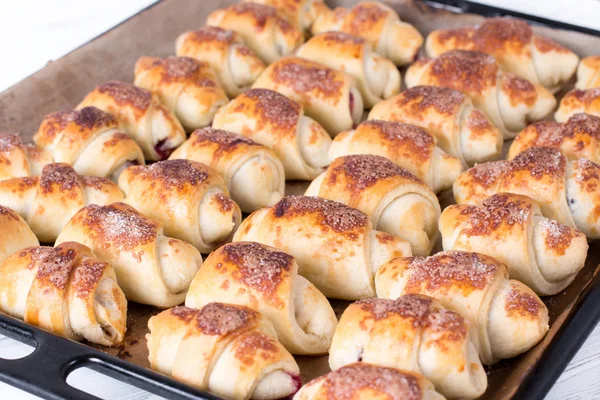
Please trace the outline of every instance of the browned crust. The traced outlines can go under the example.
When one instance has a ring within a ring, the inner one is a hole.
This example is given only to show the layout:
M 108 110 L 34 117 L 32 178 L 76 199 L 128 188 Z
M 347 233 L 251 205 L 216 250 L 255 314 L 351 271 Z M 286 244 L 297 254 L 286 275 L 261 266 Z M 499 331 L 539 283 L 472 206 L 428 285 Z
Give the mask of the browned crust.
M 482 206 L 472 206 L 466 207 L 461 211 L 461 215 L 465 215 L 469 217 L 469 227 L 463 230 L 463 233 L 468 236 L 487 236 L 498 229 L 505 224 L 511 227 L 515 225 L 522 225 L 529 221 L 534 204 L 530 197 L 508 194 L 497 194 L 483 201 Z
M 52 193 L 55 188 L 62 192 L 71 192 L 81 187 L 83 183 L 81 176 L 75 172 L 75 171 L 70 165 L 62 163 L 54 163 L 52 164 L 47 164 L 42 170 L 39 180 L 39 190 L 45 194 Z
M 258 313 L 246 307 L 226 304 L 213 302 L 206 305 L 200 309 L 195 309 L 181 306 L 170 309 L 168 312 L 172 315 L 178 318 L 187 324 L 195 323 L 195 326 L 201 334 L 224 336 L 238 331 L 243 330 L 255 325 L 258 318 Z
M 74 272 L 72 280 L 72 286 L 75 290 L 76 296 L 83 299 L 88 297 L 95 289 L 100 281 L 102 276 L 107 268 L 109 268 L 109 264 L 93 258 L 84 258 Z
M 558 149 L 550 147 L 532 147 L 520 153 L 511 161 L 508 163 L 508 167 L 506 173 L 506 180 L 510 181 L 511 177 L 521 171 L 527 171 L 533 179 L 540 180 L 545 176 L 557 179 L 564 177 L 565 175 L 567 160 Z
M 254 111 L 258 114 L 260 122 L 272 125 L 281 129 L 291 132 L 295 132 L 295 128 L 298 122 L 301 112 L 301 106 L 280 93 L 267 89 L 256 88 L 245 92 L 242 96 L 251 100 L 254 104 Z M 244 107 L 243 102 L 233 111 L 239 112 L 243 111 Z
M 503 73 L 501 80 L 501 90 L 508 95 L 511 106 L 515 107 L 520 104 L 525 104 L 529 107 L 532 107 L 535 103 L 537 99 L 537 92 L 535 86 L 527 80 L 511 73 Z
M 279 353 L 279 349 L 276 344 L 273 338 L 264 333 L 256 331 L 257 332 L 250 332 L 244 335 L 236 343 L 235 357 L 243 364 L 247 366 L 251 366 L 256 364 L 260 364 L 259 359 L 266 361 L 274 361 Z
M 132 207 L 123 203 L 114 203 L 106 206 L 90 205 L 82 209 L 83 215 L 81 223 L 88 231 L 92 240 L 104 246 L 113 246 L 117 249 L 123 251 L 129 251 L 139 246 L 142 246 L 152 242 L 157 238 L 160 224 L 144 216 Z
M 559 255 L 564 255 L 566 251 L 570 246 L 574 237 L 579 236 L 583 236 L 582 232 L 576 231 L 565 225 L 561 224 L 556 221 L 548 219 L 544 219 L 540 221 L 546 234 L 545 241 L 545 245 Z
M 225 261 L 236 265 L 238 273 L 235 273 L 233 277 L 239 282 L 248 287 L 255 289 L 268 299 L 274 299 L 276 293 L 282 282 L 289 280 L 292 266 L 295 258 L 285 253 L 254 242 L 238 242 L 223 246 L 222 250 Z
M 420 379 L 416 374 L 393 368 L 384 367 L 363 363 L 354 363 L 341 368 L 324 376 L 322 388 L 324 389 L 327 399 L 336 400 L 350 400 L 361 398 L 360 393 L 364 396 L 375 393 L 380 396 L 385 395 L 392 400 L 420 400 L 423 394 L 421 387 Z
M 549 38 L 541 36 L 534 35 L 533 39 L 533 43 L 535 47 L 539 52 L 544 53 L 550 52 L 565 53 L 571 53 L 571 50 L 559 44 L 553 40 Z
M 12 151 L 16 148 L 21 148 L 23 145 L 21 138 L 18 134 L 10 133 L 0 133 L 0 153 L 7 153 Z
M 291 219 L 298 215 L 311 214 L 317 214 L 319 218 L 318 224 L 323 227 L 330 228 L 337 232 L 346 234 L 350 233 L 354 237 L 353 231 L 364 228 L 369 222 L 368 217 L 363 213 L 357 210 L 337 202 L 316 197 L 304 196 L 287 196 L 274 205 L 272 210 L 275 218 L 284 218 Z
M 528 50 L 526 46 L 531 42 L 533 36 L 533 32 L 531 28 L 525 21 L 512 18 L 489 18 L 477 28 L 473 39 L 476 50 L 491 54 L 507 51 L 520 53 Z
M 217 27 L 210 26 L 206 26 L 194 31 L 190 31 L 187 39 L 197 42 L 210 42 L 215 41 L 230 44 L 237 41 L 237 35 L 234 31 Z
M 110 81 L 96 87 L 96 90 L 100 93 L 111 97 L 117 105 L 124 107 L 132 107 L 145 112 L 152 103 L 152 96 L 151 92 L 144 89 L 142 89 L 131 84 L 118 81 Z
M 445 291 L 456 288 L 466 295 L 475 290 L 484 290 L 494 277 L 502 264 L 490 257 L 482 254 L 459 251 L 445 251 L 426 258 L 422 257 L 411 257 L 408 267 L 411 272 L 405 288 L 405 293 L 421 293 L 423 286 L 428 292 Z
M 148 166 L 140 166 L 130 167 L 133 176 L 137 179 L 145 180 L 151 182 L 159 182 L 168 191 L 183 191 L 190 187 L 197 187 L 208 178 L 212 171 L 206 166 L 200 163 L 183 159 L 161 161 Z
M 432 61 L 430 72 L 431 76 L 439 85 L 456 89 L 470 93 L 482 93 L 487 89 L 496 85 L 496 80 L 499 69 L 495 59 L 491 56 L 483 53 L 463 50 L 452 50 L 444 53 Z
M 285 34 L 291 34 L 293 33 L 300 36 L 300 32 L 295 29 L 289 22 L 278 15 L 276 9 L 272 7 L 250 2 L 246 3 L 239 3 L 228 7 L 226 12 L 238 16 L 246 16 L 252 19 L 254 23 L 254 26 L 258 32 L 263 31 L 271 19 L 273 20 L 277 27 Z
M 78 262 L 79 256 L 75 250 L 68 244 L 58 246 L 54 248 L 48 247 L 41 247 L 36 251 L 31 253 L 32 262 L 38 265 L 36 277 L 43 287 L 53 287 L 61 291 L 65 289 L 69 283 L 72 273 Z
M 340 157 L 335 160 L 328 170 L 328 184 L 333 185 L 336 183 L 339 175 L 345 176 L 347 184 L 346 187 L 348 191 L 359 193 L 381 181 L 391 177 L 399 177 L 414 183 L 423 184 L 419 179 L 409 172 L 397 166 L 386 158 L 375 155 L 351 155 Z
M 396 97 L 396 101 L 397 106 L 403 108 L 410 103 L 415 115 L 417 115 L 431 108 L 435 109 L 438 113 L 448 115 L 453 115 L 466 100 L 466 96 L 457 90 L 435 86 L 416 86 L 406 90 Z
M 339 71 L 314 62 L 295 57 L 291 57 L 279 61 L 272 66 L 271 73 L 271 78 L 274 83 L 287 86 L 299 93 L 315 92 L 319 97 L 326 98 L 339 98 L 340 91 L 344 84 L 344 75 Z
M 515 282 L 511 281 L 511 288 L 506 297 L 505 308 L 509 317 L 527 317 L 533 320 L 537 320 L 544 306 L 538 297 L 530 293 L 524 292 L 519 288 Z
M 1 216 L 6 219 L 3 220 L 6 221 L 8 219 L 16 221 L 19 221 L 20 219 L 19 215 L 16 212 L 9 208 L 4 206 L 0 205 L 0 216 Z
M 387 18 L 396 16 L 391 11 L 384 8 L 377 2 L 362 2 L 354 7 L 345 15 L 340 12 L 340 16 L 345 17 L 345 21 L 342 29 L 351 34 L 357 36 L 366 32 L 376 32 L 381 29 L 382 26 Z
M 421 160 L 423 162 L 430 160 L 431 152 L 436 143 L 433 136 L 424 129 L 415 125 L 403 123 L 377 120 L 369 120 L 361 123 L 358 127 L 357 131 L 364 129 L 373 129 L 380 133 L 382 138 L 387 142 L 387 147 L 393 152 L 397 153 L 401 152 L 408 157 Z

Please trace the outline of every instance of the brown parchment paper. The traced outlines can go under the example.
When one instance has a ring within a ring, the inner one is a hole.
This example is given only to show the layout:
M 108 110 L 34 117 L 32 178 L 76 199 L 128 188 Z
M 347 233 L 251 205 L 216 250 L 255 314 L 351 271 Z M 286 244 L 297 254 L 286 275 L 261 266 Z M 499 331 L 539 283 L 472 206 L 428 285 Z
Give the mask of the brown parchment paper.
M 43 69 L 0 94 L 0 131 L 19 131 L 26 141 L 30 141 L 44 115 L 57 110 L 74 107 L 96 85 L 111 79 L 133 81 L 133 66 L 140 55 L 163 56 L 174 55 L 174 42 L 179 33 L 202 26 L 209 12 L 217 8 L 233 4 L 236 0 L 164 0 L 129 19 L 113 29 L 56 61 L 50 62 Z M 488 373 L 489 387 L 482 399 L 511 399 L 527 375 L 536 364 L 565 321 L 576 308 L 578 298 L 595 277 L 600 259 L 600 242 L 591 242 L 586 266 L 563 293 L 543 299 L 550 310 L 551 329 L 545 339 L 527 353 L 510 360 L 505 360 L 490 368 Z M 412 23 L 425 35 L 434 29 L 460 27 L 479 23 L 484 19 L 478 15 L 454 14 L 444 10 L 431 8 L 417 1 L 405 0 L 384 1 L 398 11 L 402 19 Z M 115 348 L 96 347 L 103 351 L 148 368 L 146 338 L 148 317 L 161 311 L 156 308 L 129 303 L 128 330 L 123 344 Z M 581 56 L 600 54 L 600 38 L 580 33 L 535 26 L 536 32 L 550 37 L 574 50 Z M 297 357 L 305 382 L 328 371 L 327 356 L 309 357 Z M 301 194 L 308 184 L 292 182 L 287 187 L 289 193 Z M 358 0 L 326 0 L 330 6 L 351 6 Z M 446 191 L 439 196 L 443 207 L 452 203 L 452 192 Z M 339 317 L 348 302 L 331 300 Z M 9 54 L 5 61 L 10 62 Z M 436 251 L 441 249 L 439 242 Z

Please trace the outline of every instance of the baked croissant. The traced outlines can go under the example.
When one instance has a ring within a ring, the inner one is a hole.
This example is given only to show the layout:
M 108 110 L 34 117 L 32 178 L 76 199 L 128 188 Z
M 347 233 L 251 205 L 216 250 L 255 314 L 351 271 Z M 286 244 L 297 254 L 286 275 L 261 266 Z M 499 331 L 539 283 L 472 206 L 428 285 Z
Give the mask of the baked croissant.
M 401 21 L 397 13 L 389 7 L 378 1 L 362 1 L 350 9 L 340 7 L 328 12 L 321 12 L 312 26 L 312 33 L 316 34 L 328 31 L 340 31 L 366 39 L 375 51 L 398 65 L 406 65 L 413 62 L 423 42 L 423 37 L 411 24 Z
M 332 142 L 331 138 L 324 128 L 311 118 L 304 115 L 304 110 L 300 105 L 275 91 L 264 89 L 252 89 L 242 94 L 218 111 L 212 124 L 213 128 L 226 130 L 240 134 L 272 149 L 279 158 L 284 168 L 286 179 L 292 179 L 311 180 L 320 174 L 329 163 L 328 152 Z
M 209 64 L 187 57 L 175 57 L 171 56 L 163 59 L 152 57 L 140 57 L 137 61 L 135 67 L 135 85 L 155 93 L 161 101 L 179 120 L 185 129 L 189 131 L 206 126 L 210 124 L 218 108 L 227 103 L 228 99 L 218 80 L 216 73 Z
M 431 189 L 415 176 L 383 157 L 372 155 L 352 155 L 336 158 L 325 172 L 315 179 L 307 189 L 305 196 L 317 196 L 336 201 L 357 209 L 369 216 L 374 228 L 410 242 L 413 255 L 429 255 L 439 236 L 437 224 L 441 211 L 439 201 Z
M 52 162 L 52 155 L 44 150 L 38 149 L 30 144 L 23 144 L 19 135 L 10 133 L 0 133 L 0 181 L 12 178 L 21 177 L 36 176 L 40 175 L 43 166 Z
M 600 56 L 590 56 L 582 59 L 577 68 L 577 81 L 574 88 L 581 89 L 590 89 L 600 87 Z
M 517 280 L 508 279 L 506 266 L 493 258 L 482 254 L 459 251 L 445 251 L 426 258 L 420 257 L 397 258 L 383 265 L 377 273 L 375 280 L 378 298 L 394 299 L 405 294 L 421 294 L 430 296 L 436 299 L 445 307 L 458 313 L 473 324 L 482 363 L 490 365 L 501 359 L 513 357 L 526 351 L 539 342 L 548 330 L 548 310 L 539 297 L 529 288 Z
M 119 285 L 129 300 L 158 307 L 170 307 L 183 303 L 190 284 L 202 261 L 200 253 L 190 244 L 164 235 L 162 223 L 152 220 L 125 203 L 114 203 L 106 206 L 91 205 L 83 208 L 69 221 L 56 240 L 56 244 L 71 241 L 76 241 L 90 247 L 100 260 L 107 262 L 114 267 Z
M 376 365 L 401 369 L 420 373 L 434 384 L 437 391 L 450 398 L 471 399 L 479 398 L 487 389 L 487 376 L 479 359 L 476 339 L 470 324 L 457 313 L 447 310 L 436 300 L 430 297 L 417 294 L 408 294 L 394 300 L 384 299 L 367 299 L 350 304 L 343 313 L 334 335 L 329 357 L 329 364 L 332 370 L 336 370 L 346 365 L 359 361 Z
M 189 242 L 202 253 L 208 253 L 230 240 L 241 220 L 241 212 L 239 207 L 230 197 L 223 178 L 213 169 L 197 162 L 186 160 L 167 160 L 147 166 L 133 166 L 124 171 L 119 180 L 119 185 L 125 194 L 125 202 L 152 219 L 163 222 L 166 235 Z
M 234 236 L 234 241 L 253 241 L 276 247 L 293 256 L 299 265 L 299 273 L 311 282 L 328 297 L 351 300 L 373 297 L 375 293 L 373 279 L 376 271 L 384 263 L 392 258 L 411 254 L 410 245 L 405 241 L 374 229 L 367 215 L 357 210 L 337 202 L 316 197 L 302 196 L 287 196 L 272 207 L 258 210 L 245 219 Z
M 215 169 L 224 179 L 232 198 L 240 207 L 242 212 L 252 212 L 260 208 L 273 205 L 283 197 L 285 189 L 285 177 L 283 165 L 271 149 L 243 136 L 223 130 L 208 127 L 194 131 L 188 140 L 171 154 L 170 159 L 185 159 L 205 164 Z
M 308 383 L 294 396 L 294 400 L 319 400 L 342 399 L 362 400 L 377 399 L 412 400 L 446 400 L 443 396 L 435 391 L 433 384 L 421 375 L 413 372 L 406 371 L 364 363 L 354 363 L 314 379 Z
M 150 365 L 155 370 L 185 383 L 229 399 L 243 400 L 251 398 L 269 400 L 287 398 L 297 392 L 301 385 L 299 369 L 294 359 L 277 340 L 275 329 L 268 319 L 259 313 L 245 307 L 220 303 L 211 303 L 198 310 L 185 307 L 172 308 L 150 318 L 148 322 L 150 333 L 146 335 Z
M 146 158 L 153 161 L 166 159 L 174 149 L 184 142 L 186 136 L 183 128 L 175 116 L 151 92 L 128 83 L 117 81 L 110 81 L 96 87 L 93 91 L 89 93 L 77 107 L 79 109 L 90 106 L 94 106 L 114 116 L 123 130 L 132 136 L 142 149 Z
M 113 267 L 108 263 L 98 260 L 88 247 L 74 242 L 67 242 L 55 247 L 29 247 L 15 253 L 0 263 L 0 289 L 3 294 L 0 298 L 0 308 L 3 312 L 54 333 L 75 340 L 85 339 L 91 342 L 107 346 L 118 344 L 123 340 L 126 328 L 127 301 L 117 282 Z
M 350 129 L 361 121 L 363 112 L 363 101 L 352 77 L 338 70 L 319 63 L 290 55 L 271 64 L 259 77 L 254 84 L 253 88 L 264 88 L 276 91 L 301 104 L 306 114 L 318 122 L 333 136 L 344 130 Z
M 261 4 L 251 3 L 241 3 L 213 11 L 208 17 L 206 23 L 208 25 L 236 31 L 242 36 L 249 47 L 267 64 L 271 63 L 282 57 L 292 54 L 296 48 L 300 46 L 304 40 L 303 32 L 298 29 L 277 13 L 275 8 Z
M 503 132 L 505 139 L 513 137 L 530 122 L 542 119 L 552 112 L 556 104 L 556 100 L 550 91 L 538 84 L 534 84 L 512 73 L 503 72 L 493 56 L 478 52 L 462 50 L 451 50 L 434 59 L 428 58 L 421 59 L 412 64 L 405 73 L 406 86 L 410 88 L 419 85 L 432 85 L 453 88 L 471 97 L 475 105 L 483 110 L 488 116 L 494 125 Z
M 496 159 L 500 156 L 503 142 L 503 134 L 490 121 L 485 113 L 473 105 L 471 98 L 454 89 L 432 86 L 415 86 L 389 99 L 376 104 L 371 111 L 368 118 L 416 125 L 425 129 L 436 138 L 438 146 L 451 155 L 460 159 L 464 166 Z
M 293 257 L 272 247 L 253 242 L 238 242 L 225 245 L 210 254 L 193 280 L 184 303 L 187 307 L 200 308 L 214 300 L 249 307 L 259 312 L 268 318 L 274 326 L 279 340 L 292 354 L 324 354 L 328 352 L 337 322 L 335 314 L 327 299 L 313 284 L 298 274 L 298 265 Z
M 377 103 L 398 93 L 401 85 L 401 76 L 399 70 L 391 61 L 372 51 L 371 46 L 365 39 L 340 32 L 326 32 L 313 37 L 297 50 L 296 55 L 300 57 L 314 61 L 335 69 L 341 70 L 355 79 L 366 108 L 371 108 Z
M 368 120 L 358 125 L 356 129 L 340 133 L 333 141 L 329 151 L 329 157 L 331 161 L 340 156 L 356 154 L 372 154 L 384 157 L 413 174 L 436 192 L 449 188 L 457 177 L 463 170 L 462 162 L 436 146 L 436 139 L 424 129 L 414 125 L 376 120 Z
M 325 10 L 329 10 L 323 0 L 243 0 L 243 2 L 249 2 L 261 4 L 273 7 L 287 20 L 295 27 L 302 32 L 308 34 L 313 23 L 319 14 Z
M 220 83 L 228 96 L 234 98 L 251 86 L 266 67 L 262 61 L 244 42 L 241 36 L 234 31 L 208 26 L 195 31 L 189 31 L 182 34 L 176 39 L 176 56 L 193 58 L 211 65 L 217 74 Z
M 79 174 L 109 178 L 116 182 L 121 172 L 130 165 L 141 165 L 145 163 L 143 153 L 139 145 L 127 134 L 119 130 L 119 125 L 113 116 L 95 107 L 91 106 L 78 110 L 62 111 L 51 113 L 44 118 L 33 140 L 38 147 L 48 150 L 52 155 L 54 162 L 66 163 L 73 166 L 74 170 Z
M 557 122 L 566 122 L 572 115 L 580 113 L 584 113 L 599 117 L 600 117 L 600 88 L 593 88 L 584 90 L 574 89 L 565 94 L 561 100 L 560 104 L 554 116 Z
M 81 208 L 89 204 L 106 204 L 123 200 L 123 194 L 116 184 L 106 179 L 97 177 L 83 176 L 76 173 L 71 166 L 61 163 L 47 164 L 42 170 L 41 176 L 37 177 L 14 178 L 0 182 L 0 204 L 9 207 L 18 213 L 29 225 L 31 229 L 42 243 L 52 243 L 73 215 Z
M 0 227 L 2 227 L 2 235 L 0 235 L 0 262 L 7 258 L 10 255 L 20 250 L 28 247 L 39 246 L 38 239 L 21 216 L 11 209 L 0 205 Z
M 596 189 L 600 182 L 600 165 L 585 159 L 570 162 L 558 149 L 547 147 L 532 147 L 520 153 L 510 161 L 499 161 L 480 164 L 466 171 L 458 177 L 453 186 L 454 197 L 457 203 L 476 204 L 497 193 L 506 192 L 528 196 L 538 203 L 544 216 L 579 230 L 591 239 L 600 237 L 600 216 L 597 212 L 600 201 L 600 192 Z
M 520 19 L 499 17 L 486 19 L 482 24 L 475 27 L 467 27 L 455 29 L 444 29 L 431 32 L 427 38 L 425 47 L 428 55 L 432 57 L 436 57 L 447 51 L 458 49 L 483 52 L 494 57 L 505 71 L 514 73 L 528 80 L 532 83 L 541 85 L 553 92 L 558 91 L 574 74 L 580 59 L 575 53 L 551 39 L 543 36 L 536 35 L 528 23 Z
M 587 159 L 596 163 L 600 162 L 600 118 L 588 114 L 581 113 L 574 114 L 564 123 L 552 121 L 540 121 L 530 125 L 523 130 L 514 140 L 511 145 L 508 154 L 508 159 L 512 159 L 520 153 L 530 147 L 539 146 L 554 147 L 560 149 L 565 156 L 570 160 Z
M 521 281 L 541 296 L 557 294 L 569 285 L 584 265 L 588 248 L 587 240 L 584 234 L 574 229 L 542 216 L 540 208 L 533 200 L 526 196 L 504 193 L 494 195 L 478 205 L 451 205 L 444 210 L 439 221 L 444 250 L 462 250 L 482 253 L 495 258 L 507 266 L 510 277 Z

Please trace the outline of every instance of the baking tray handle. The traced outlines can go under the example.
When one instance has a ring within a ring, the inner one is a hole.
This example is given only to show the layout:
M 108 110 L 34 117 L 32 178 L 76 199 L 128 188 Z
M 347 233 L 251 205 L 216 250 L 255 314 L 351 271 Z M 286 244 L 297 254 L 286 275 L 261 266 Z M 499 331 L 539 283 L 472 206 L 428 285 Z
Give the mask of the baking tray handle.
M 0 333 L 16 340 L 33 346 L 35 350 L 30 354 L 22 358 L 13 360 L 0 359 L 0 381 L 4 382 L 43 398 L 51 400 L 89 400 L 98 398 L 73 387 L 65 381 L 72 371 L 81 367 L 87 367 L 157 395 L 174 400 L 193 399 L 219 400 L 220 398 L 203 391 L 198 390 L 155 372 L 107 355 L 97 350 L 28 325 L 21 321 L 5 315 L 0 315 Z

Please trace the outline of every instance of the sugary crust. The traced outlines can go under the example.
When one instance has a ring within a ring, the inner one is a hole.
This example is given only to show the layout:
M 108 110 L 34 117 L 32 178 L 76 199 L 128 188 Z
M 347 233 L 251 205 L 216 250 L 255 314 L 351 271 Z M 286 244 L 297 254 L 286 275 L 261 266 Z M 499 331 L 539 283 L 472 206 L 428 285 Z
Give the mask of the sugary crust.
M 71 221 L 70 224 L 81 227 L 91 239 L 98 243 L 102 243 L 107 247 L 113 248 L 116 252 L 121 251 L 131 251 L 137 248 L 145 246 L 154 242 L 158 235 L 162 233 L 162 227 L 160 223 L 150 219 L 138 212 L 132 207 L 123 203 L 114 203 L 106 206 L 89 205 L 78 212 Z
M 270 78 L 274 85 L 279 85 L 288 87 L 298 94 L 304 96 L 311 97 L 313 96 L 322 99 L 331 99 L 337 103 L 343 98 L 346 87 L 346 83 L 349 78 L 342 72 L 312 61 L 292 56 L 281 59 L 272 64 L 265 72 Z
M 266 125 L 280 133 L 288 135 L 295 134 L 297 125 L 302 112 L 301 106 L 280 93 L 267 89 L 256 88 L 249 90 L 234 100 L 237 104 L 233 111 L 236 112 L 242 112 L 254 118 L 257 122 L 257 129 L 261 129 Z
M 383 142 L 382 145 L 389 153 L 393 155 L 392 159 L 401 158 L 416 160 L 422 163 L 429 162 L 433 151 L 435 147 L 435 139 L 425 130 L 415 125 L 395 122 L 391 122 L 376 120 L 368 120 L 360 124 L 356 129 L 355 138 L 362 137 L 362 140 L 369 142 Z
M 451 50 L 432 60 L 428 71 L 429 82 L 437 85 L 456 89 L 464 92 L 481 94 L 495 87 L 499 69 L 495 59 L 491 56 L 483 53 L 463 50 Z
M 465 95 L 457 90 L 435 86 L 423 86 L 419 85 L 408 89 L 393 98 L 394 106 L 403 109 L 404 113 L 416 117 L 421 114 L 426 113 L 431 109 L 439 114 L 448 116 L 456 114 L 463 105 L 469 101 Z
M 343 20 L 340 30 L 355 36 L 362 36 L 366 35 L 373 38 L 379 38 L 389 19 L 397 20 L 398 16 L 389 8 L 378 2 L 372 2 L 366 1 L 358 4 L 344 14 L 340 12 L 338 18 Z
M 211 66 L 204 62 L 187 57 L 177 57 L 171 56 L 163 59 L 152 57 L 141 57 L 136 64 L 135 72 L 136 76 L 144 71 L 149 72 L 156 81 L 158 85 L 167 85 L 175 83 L 188 84 L 201 88 L 218 88 L 220 84 L 216 81 L 216 77 Z
M 375 155 L 350 155 L 336 158 L 328 169 L 326 177 L 326 182 L 328 186 L 335 186 L 339 178 L 345 183 L 345 190 L 356 193 L 360 193 L 366 189 L 386 180 L 393 180 L 399 183 L 404 182 L 417 184 L 426 187 L 425 184 L 409 172 L 397 166 L 387 159 L 383 157 Z
M 540 315 L 544 314 L 546 309 L 545 305 L 541 302 L 540 298 L 531 292 L 525 291 L 522 290 L 520 282 L 510 280 L 510 288 L 505 301 L 505 307 L 508 317 L 531 319 L 533 321 L 537 321 L 540 319 Z
M 511 106 L 516 107 L 521 104 L 524 104 L 529 107 L 533 107 L 537 99 L 537 91 L 534 85 L 527 80 L 511 73 L 504 73 L 501 77 L 500 87 L 503 93 L 507 95 Z
M 287 196 L 274 205 L 271 210 L 272 213 L 275 218 L 294 219 L 296 215 L 314 215 L 315 222 L 315 226 L 319 226 L 325 229 L 332 229 L 339 233 L 345 234 L 350 237 L 356 237 L 356 230 L 363 231 L 369 222 L 368 216 L 357 210 L 340 203 L 316 197 L 304 196 Z
M 146 112 L 152 103 L 152 95 L 149 91 L 142 89 L 130 84 L 118 81 L 110 81 L 100 85 L 95 89 L 98 93 L 106 95 L 110 97 L 114 100 L 116 105 L 123 107 L 131 107 L 138 110 L 140 112 Z
M 181 306 L 169 309 L 167 312 L 188 327 L 188 334 L 196 333 L 207 335 L 224 336 L 256 327 L 259 317 L 258 313 L 249 308 L 241 306 L 218 303 L 214 302 L 206 305 L 200 309 L 190 308 Z
M 308 383 L 307 386 L 320 385 L 318 392 L 313 398 L 332 400 L 350 400 L 375 396 L 392 400 L 422 400 L 426 380 L 418 374 L 393 368 L 384 367 L 363 363 L 353 363 L 345 366 L 335 371 L 331 372 Z M 300 395 L 300 399 L 306 398 Z

